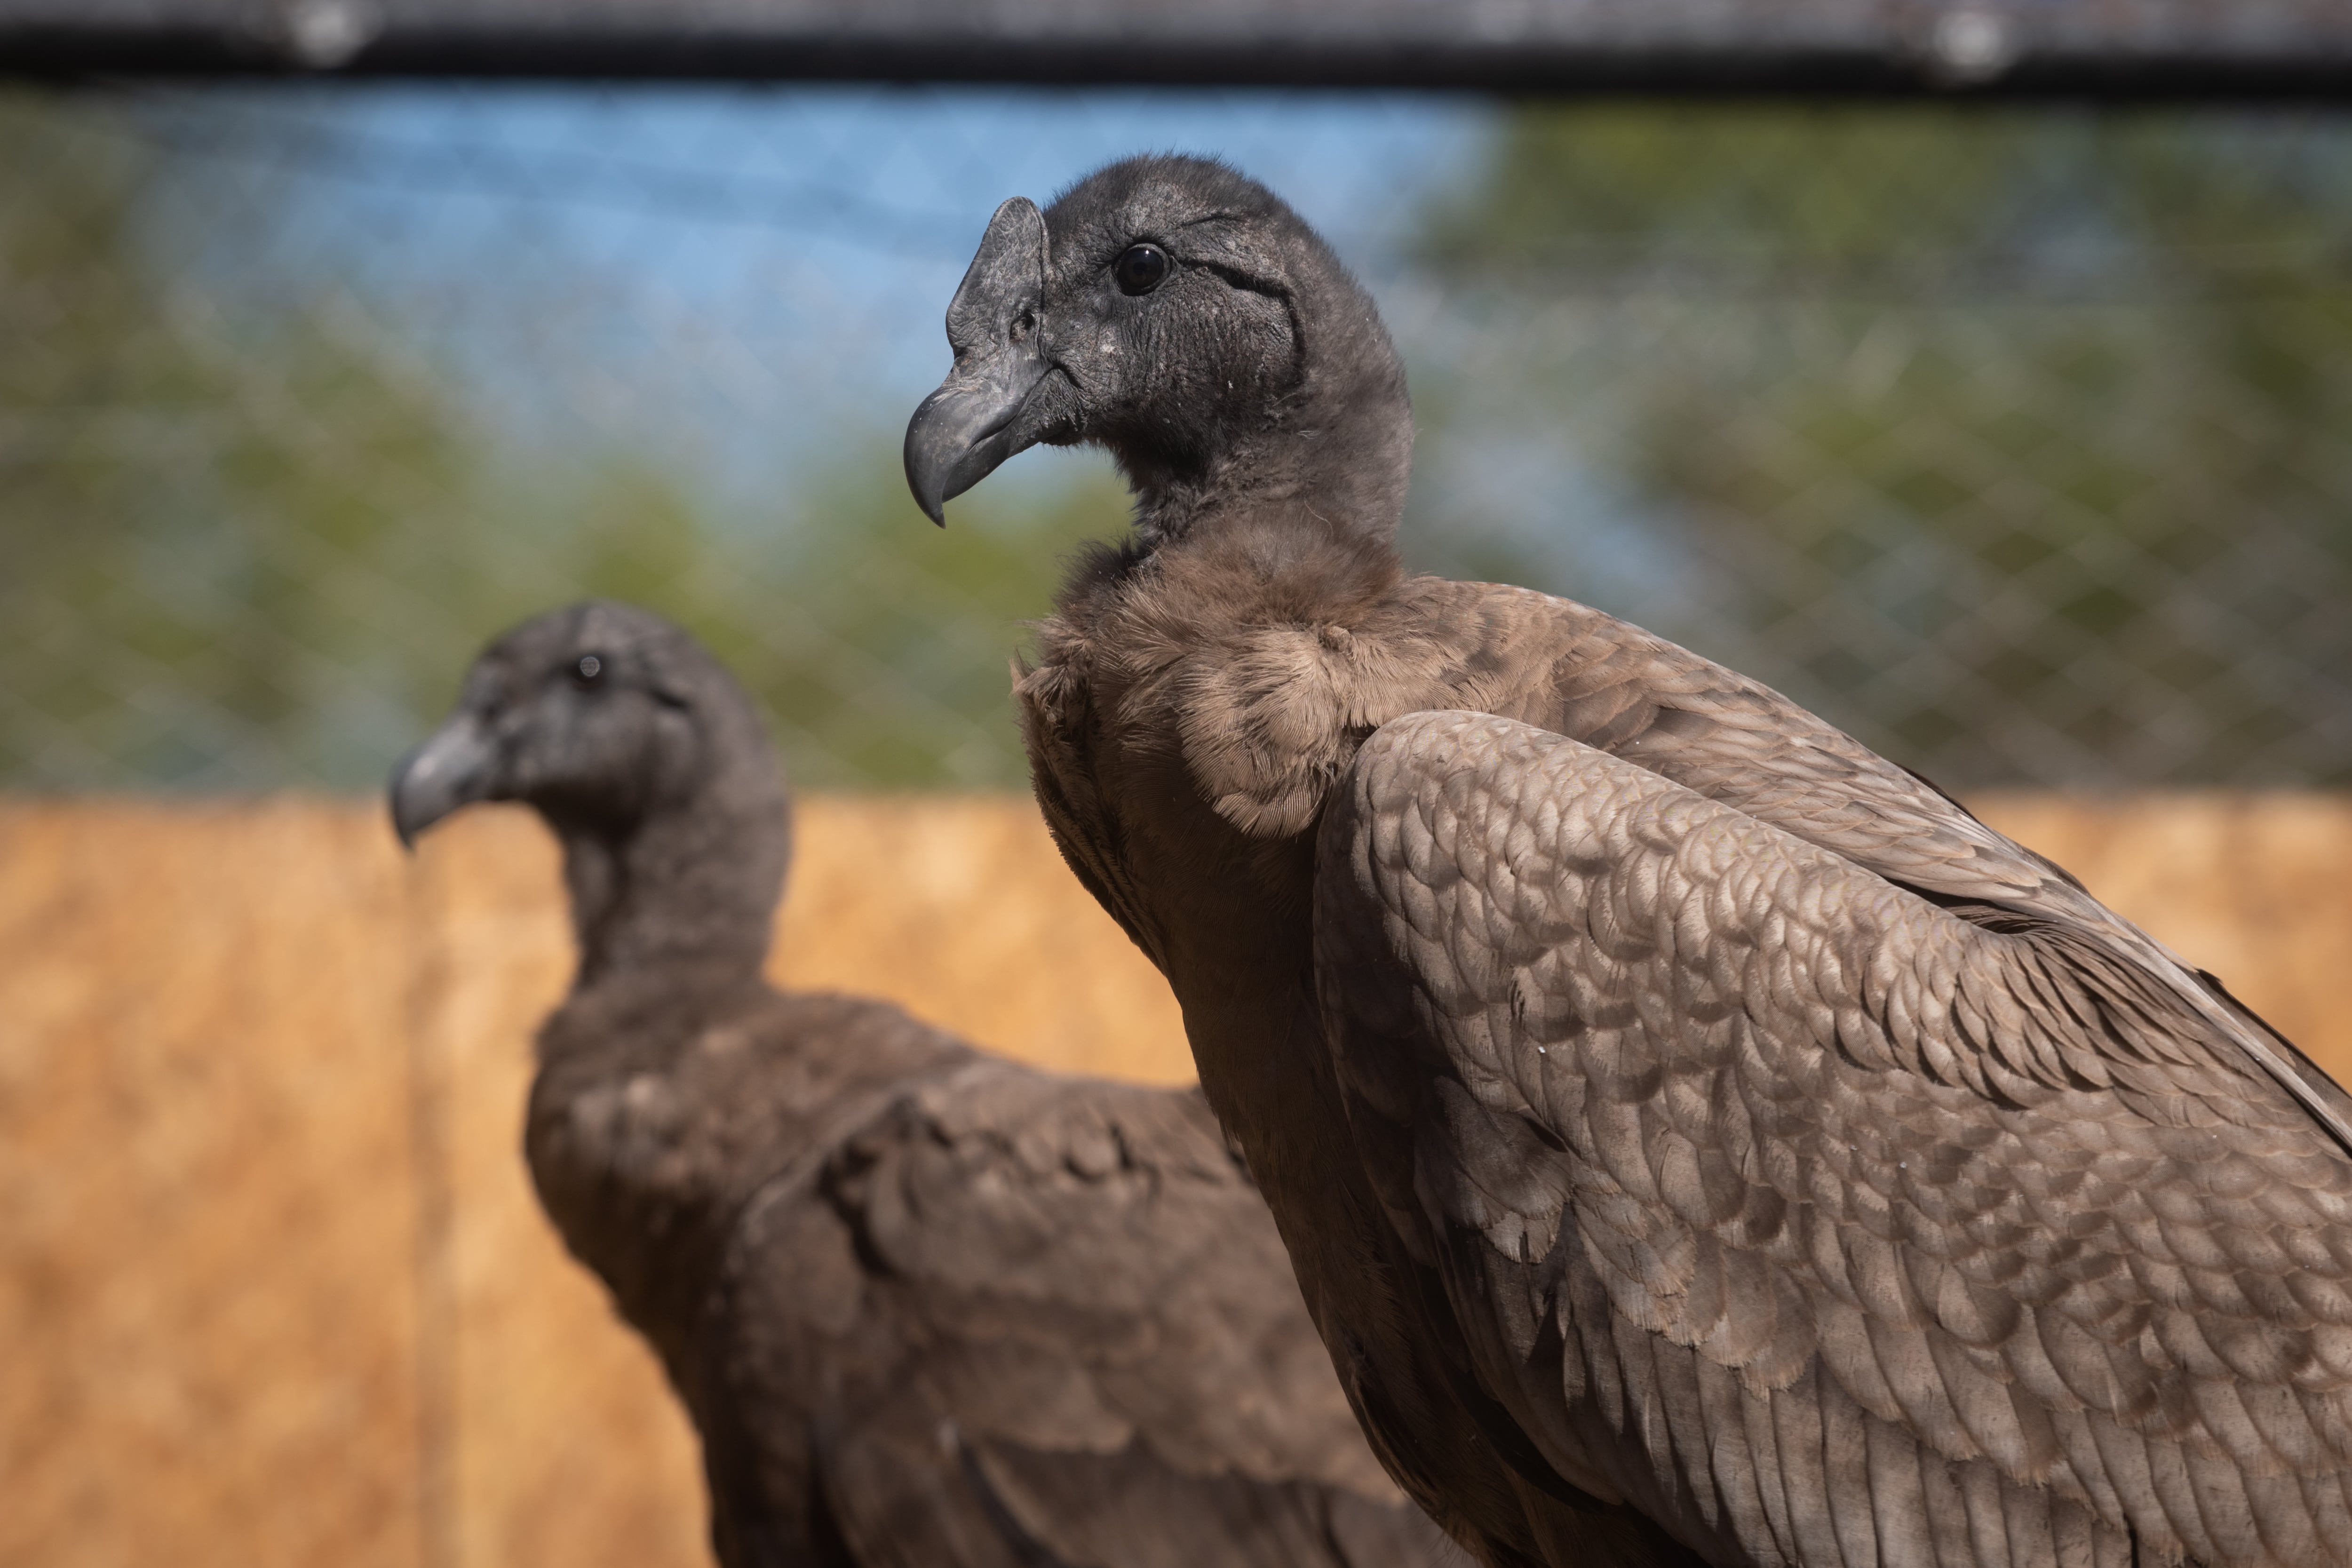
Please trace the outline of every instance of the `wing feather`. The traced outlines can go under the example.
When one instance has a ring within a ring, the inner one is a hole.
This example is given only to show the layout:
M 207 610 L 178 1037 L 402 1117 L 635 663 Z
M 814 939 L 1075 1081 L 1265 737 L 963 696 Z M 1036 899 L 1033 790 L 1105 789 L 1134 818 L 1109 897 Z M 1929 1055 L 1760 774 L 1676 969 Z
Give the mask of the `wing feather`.
M 1398 1493 L 1364 1445 L 1263 1205 L 1198 1094 L 1062 1079 L 982 1059 L 909 1093 L 834 1160 L 824 1188 L 868 1263 L 870 1307 L 912 1355 L 911 1376 L 959 1487 L 981 1495 L 1022 1562 L 1150 1565 L 1220 1561 L 1240 1563 L 1429 1564 L 1454 1556 L 1441 1534 Z
M 1887 761 L 1773 689 L 1591 607 L 1513 587 L 1418 579 L 1399 613 L 1409 626 L 1457 627 L 1456 637 L 1477 639 L 1455 665 L 1495 674 L 1432 683 L 1453 688 L 1385 709 L 1391 718 L 1416 707 L 1477 709 L 1515 717 L 1621 757 L 1983 922 L 2023 916 L 2061 923 L 2137 963 L 2168 997 L 2167 1013 L 2187 1006 L 2274 1080 L 2348 1152 L 2352 1152 L 2352 1098 L 2208 976 L 2097 902 L 2063 869 L 1991 830 L 1927 781 Z
M 969 1568 L 1175 1568 L 1207 1561 L 1259 1568 L 1435 1568 L 1460 1554 L 1396 1489 L 1368 1449 L 1305 1307 L 1269 1215 L 1198 1094 L 1058 1077 L 966 1055 L 877 1100 L 810 1156 L 805 1174 L 766 1194 L 746 1220 L 730 1290 L 732 1408 L 816 1410 L 808 1432 L 769 1430 L 764 1441 L 796 1445 L 764 1486 L 808 1499 L 849 1562 Z M 763 1564 L 774 1555 L 751 1542 L 730 1542 L 731 1561 Z
M 1412 1255 L 1434 1260 L 1482 1380 L 1564 1477 L 1598 1475 L 1695 1543 L 1724 1542 L 1755 1563 L 2297 1563 L 2345 1535 L 2352 1419 L 2346 1225 L 2352 1166 L 2299 1096 L 2245 1051 L 2238 1026 L 2093 927 L 2051 911 L 2080 891 L 2054 875 L 2029 890 L 2016 857 L 1943 822 L 1918 843 L 1874 828 L 1868 813 L 1822 813 L 1883 862 L 1869 866 L 1580 742 L 1490 715 L 1433 711 L 1391 721 L 1367 742 L 1326 816 L 1318 846 L 1315 963 L 1325 1022 L 1359 1144 Z M 1976 893 L 2006 876 L 2002 919 L 1976 918 L 1887 879 L 1885 861 L 1930 854 Z

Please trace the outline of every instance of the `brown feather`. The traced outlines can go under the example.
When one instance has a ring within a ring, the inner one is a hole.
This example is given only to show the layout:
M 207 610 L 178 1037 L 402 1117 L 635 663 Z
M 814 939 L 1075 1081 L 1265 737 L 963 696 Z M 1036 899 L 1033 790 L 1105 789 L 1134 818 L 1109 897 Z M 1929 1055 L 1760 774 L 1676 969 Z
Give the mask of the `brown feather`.
M 537 805 L 563 838 L 584 958 L 578 984 L 541 1029 L 526 1139 L 531 1172 L 551 1218 L 656 1351 L 702 1435 L 717 1553 L 730 1568 L 901 1563 L 981 1568 L 1187 1568 L 1193 1563 L 1433 1568 L 1459 1555 L 1398 1491 L 1367 1446 L 1296 1287 L 1270 1216 L 1200 1095 L 1051 1075 L 989 1057 L 879 1001 L 775 992 L 760 976 L 788 845 L 784 783 L 747 695 L 685 634 L 642 613 L 604 605 L 536 621 L 491 650 L 469 688 L 468 732 L 500 730 L 507 791 Z M 592 647 L 613 689 L 582 693 L 572 678 Z

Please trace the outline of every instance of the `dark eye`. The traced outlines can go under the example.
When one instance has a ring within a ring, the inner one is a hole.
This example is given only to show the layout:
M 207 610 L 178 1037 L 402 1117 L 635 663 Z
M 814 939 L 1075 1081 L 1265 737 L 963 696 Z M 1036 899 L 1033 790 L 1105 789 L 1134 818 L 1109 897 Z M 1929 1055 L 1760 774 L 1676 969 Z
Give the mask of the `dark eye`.
M 1171 271 L 1171 262 L 1164 251 L 1151 244 L 1137 244 L 1124 251 L 1112 267 L 1114 279 L 1123 293 L 1132 296 L 1147 293 L 1160 285 Z
M 582 656 L 574 668 L 572 677 L 573 684 L 583 690 L 599 685 L 604 668 L 604 661 L 597 655 L 592 653 Z

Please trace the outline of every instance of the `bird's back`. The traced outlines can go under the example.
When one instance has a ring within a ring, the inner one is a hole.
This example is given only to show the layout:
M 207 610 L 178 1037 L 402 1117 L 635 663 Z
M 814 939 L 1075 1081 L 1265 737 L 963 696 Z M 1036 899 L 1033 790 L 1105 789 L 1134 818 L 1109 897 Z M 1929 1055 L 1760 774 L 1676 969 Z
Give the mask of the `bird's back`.
M 1304 1308 L 1270 1217 L 1197 1094 L 1062 1077 L 982 1057 L 908 1085 L 875 1118 L 835 1146 L 808 1186 L 763 1196 L 740 1236 L 729 1298 L 747 1332 L 734 1371 L 745 1405 L 771 1405 L 794 1388 L 823 1387 L 825 1405 L 800 1458 L 834 1530 L 857 1563 L 1179 1564 L 1430 1564 L 1453 1555 L 1438 1532 L 1398 1494 L 1367 1448 Z
M 1047 1074 L 978 1053 L 884 1003 L 746 988 L 730 996 L 645 989 L 561 1013 L 546 1030 L 530 1142 L 535 1175 L 569 1242 L 611 1285 L 625 1315 L 657 1345 L 703 1436 L 719 1548 L 727 1563 L 1173 1564 L 1206 1562 L 1417 1568 L 1452 1554 L 1440 1534 L 1396 1492 L 1367 1449 L 1303 1306 L 1269 1216 L 1197 1094 Z
M 542 1026 L 525 1145 L 540 1197 L 573 1253 L 605 1280 L 625 1317 L 679 1355 L 692 1355 L 692 1325 L 716 1289 L 748 1205 L 782 1174 L 808 1168 L 837 1139 L 906 1084 L 971 1059 L 970 1047 L 885 1003 L 831 994 L 781 994 L 756 979 L 712 978 L 685 968 L 626 975 L 576 994 Z

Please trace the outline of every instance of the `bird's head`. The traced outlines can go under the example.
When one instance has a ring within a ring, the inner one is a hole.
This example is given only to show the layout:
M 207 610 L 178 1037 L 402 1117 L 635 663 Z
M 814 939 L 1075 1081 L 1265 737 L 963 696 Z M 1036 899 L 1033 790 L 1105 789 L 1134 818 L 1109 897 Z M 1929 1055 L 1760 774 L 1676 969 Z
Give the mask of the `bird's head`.
M 970 489 L 1008 458 L 1034 444 L 1097 443 L 1113 453 L 1139 496 L 1139 528 L 1167 537 L 1226 500 L 1245 493 L 1255 504 L 1299 497 L 1383 541 L 1392 534 L 1409 472 L 1412 426 L 1402 366 L 1373 304 L 1320 237 L 1266 188 L 1213 160 L 1146 155 L 1111 164 L 1081 182 L 1043 211 L 1018 196 L 999 206 L 946 316 L 954 368 L 913 416 L 905 444 L 906 474 L 918 502 L 938 522 L 946 500 Z
M 747 795 L 781 809 L 782 777 L 751 700 L 722 666 L 685 631 L 649 612 L 613 602 L 591 601 L 545 614 L 500 635 L 473 662 L 457 708 L 433 734 L 395 766 L 389 789 L 394 824 L 404 844 L 469 803 L 516 800 L 535 806 L 562 837 L 584 834 L 616 841 L 635 833 L 652 815 L 692 809 L 718 795 Z

